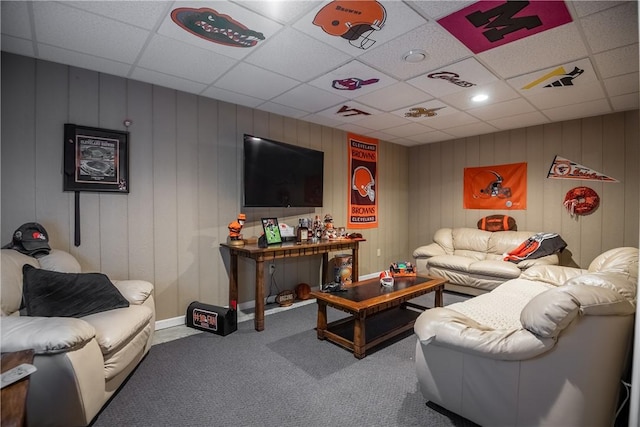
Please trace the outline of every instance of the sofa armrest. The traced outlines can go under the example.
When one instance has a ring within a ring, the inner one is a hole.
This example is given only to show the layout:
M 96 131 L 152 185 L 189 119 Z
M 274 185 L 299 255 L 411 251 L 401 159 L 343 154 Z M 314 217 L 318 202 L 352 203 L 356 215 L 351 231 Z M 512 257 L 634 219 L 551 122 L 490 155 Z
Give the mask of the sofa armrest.
M 555 265 L 536 265 L 527 269 L 521 273 L 520 278 L 529 280 L 545 282 L 555 286 L 560 286 L 570 279 L 589 272 L 586 270 L 578 268 Z
M 551 254 L 539 258 L 533 259 L 526 259 L 519 262 L 516 265 L 522 270 L 538 265 L 559 265 L 559 256 L 556 254 Z
M 121 294 L 132 304 L 137 305 L 142 305 L 153 294 L 154 287 L 150 282 L 142 280 L 115 280 L 112 281 Z
M 421 246 L 414 250 L 413 255 L 414 258 L 426 257 L 430 257 L 442 255 L 446 254 L 445 250 L 439 245 L 436 243 L 432 243 L 427 245 Z
M 423 345 L 435 344 L 462 352 L 496 360 L 525 360 L 539 355 L 546 352 L 554 346 L 556 340 L 541 338 L 524 329 L 495 329 L 482 325 L 462 314 L 446 308 L 434 308 L 424 312 L 418 317 L 414 326 L 414 330 Z
M 74 350 L 83 346 L 94 338 L 96 333 L 94 328 L 88 323 L 81 319 L 64 317 L 39 317 L 17 316 L 4 316 L 1 320 L 1 346 L 3 352 L 12 352 L 29 349 L 33 349 L 36 354 L 54 354 Z
M 584 277 L 592 275 L 583 275 L 583 276 L 571 279 L 563 286 L 551 289 L 536 296 L 523 308 L 520 319 L 523 326 L 532 333 L 544 338 L 555 338 L 579 315 L 598 315 L 603 316 L 630 315 L 635 312 L 635 306 L 616 289 L 614 284 L 607 285 L 603 279 L 599 284 L 587 284 L 580 281 L 589 280 Z

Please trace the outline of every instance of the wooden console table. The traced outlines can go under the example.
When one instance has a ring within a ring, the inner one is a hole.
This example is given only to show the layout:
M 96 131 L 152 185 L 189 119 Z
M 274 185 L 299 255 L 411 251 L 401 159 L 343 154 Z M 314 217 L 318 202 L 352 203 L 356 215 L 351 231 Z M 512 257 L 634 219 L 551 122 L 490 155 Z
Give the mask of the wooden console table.
M 256 331 L 264 331 L 264 310 L 265 306 L 264 295 L 264 262 L 278 259 L 307 256 L 322 255 L 322 284 L 327 283 L 326 271 L 328 264 L 328 252 L 351 250 L 352 258 L 352 276 L 354 281 L 358 281 L 358 255 L 359 243 L 365 239 L 344 239 L 332 241 L 322 241 L 318 243 L 303 243 L 287 242 L 275 245 L 271 245 L 266 248 L 261 248 L 254 244 L 246 244 L 242 246 L 232 246 L 225 243 L 220 244 L 230 251 L 229 297 L 230 305 L 238 300 L 238 256 L 255 260 L 255 317 L 254 322 Z
M 30 375 L 16 382 L 7 386 L 1 390 L 1 401 L 0 403 L 2 408 L 0 425 L 4 427 L 21 427 L 27 425 L 26 420 L 26 400 L 29 387 L 29 383 Z M 34 350 L 22 350 L 22 351 L 7 353 L 2 353 L 1 360 L 1 371 L 4 372 L 23 363 L 33 363 L 34 355 Z

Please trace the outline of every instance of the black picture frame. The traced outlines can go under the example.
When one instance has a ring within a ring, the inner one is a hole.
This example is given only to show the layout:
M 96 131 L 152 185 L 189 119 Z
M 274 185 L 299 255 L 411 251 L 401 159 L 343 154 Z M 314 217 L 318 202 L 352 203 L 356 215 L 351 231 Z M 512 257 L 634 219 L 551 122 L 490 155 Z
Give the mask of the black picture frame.
M 282 243 L 281 235 L 277 218 L 261 218 L 262 223 L 265 237 L 268 245 L 277 244 Z
M 63 191 L 70 191 L 130 193 L 129 171 L 129 132 L 92 127 L 83 126 L 67 123 L 64 127 L 64 178 Z

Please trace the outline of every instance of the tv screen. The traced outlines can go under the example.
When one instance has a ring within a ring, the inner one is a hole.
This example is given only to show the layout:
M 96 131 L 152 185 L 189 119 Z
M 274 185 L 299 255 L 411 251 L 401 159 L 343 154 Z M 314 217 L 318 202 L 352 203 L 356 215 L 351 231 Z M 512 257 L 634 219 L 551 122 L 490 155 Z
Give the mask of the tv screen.
M 248 207 L 321 207 L 323 202 L 323 187 L 324 153 L 320 151 L 244 134 L 243 206 Z

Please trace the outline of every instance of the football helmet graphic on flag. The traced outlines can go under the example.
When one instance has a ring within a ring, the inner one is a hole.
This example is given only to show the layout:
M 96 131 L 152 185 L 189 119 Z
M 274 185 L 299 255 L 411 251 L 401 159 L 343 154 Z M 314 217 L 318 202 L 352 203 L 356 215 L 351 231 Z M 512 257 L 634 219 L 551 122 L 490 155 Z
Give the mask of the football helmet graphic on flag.
M 358 192 L 360 196 L 364 197 L 368 197 L 372 203 L 375 199 L 375 191 L 373 187 L 375 183 L 374 179 L 369 169 L 363 166 L 359 166 L 353 171 L 352 182 L 352 188 Z
M 349 40 L 350 44 L 361 49 L 369 49 L 376 41 L 369 38 L 372 33 L 381 29 L 386 19 L 386 10 L 381 4 L 374 0 L 345 1 L 339 0 L 334 0 L 320 9 L 313 20 L 313 24 L 319 26 L 328 34 L 341 37 Z

